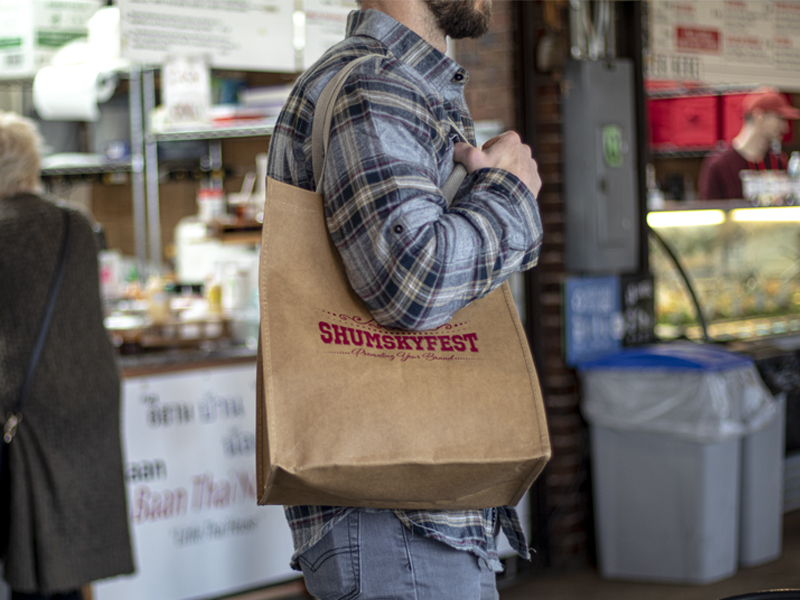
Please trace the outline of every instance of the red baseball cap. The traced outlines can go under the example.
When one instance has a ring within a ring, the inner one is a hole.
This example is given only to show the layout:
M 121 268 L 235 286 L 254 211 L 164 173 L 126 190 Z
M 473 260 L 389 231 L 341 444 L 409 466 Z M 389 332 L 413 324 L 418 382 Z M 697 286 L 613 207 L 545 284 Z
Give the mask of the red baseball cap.
M 774 113 L 785 119 L 800 119 L 800 110 L 791 106 L 786 99 L 784 95 L 776 91 L 769 91 L 749 93 L 744 99 L 742 105 L 742 111 L 744 116 L 752 113 L 754 109 L 758 108 L 765 112 L 769 112 Z

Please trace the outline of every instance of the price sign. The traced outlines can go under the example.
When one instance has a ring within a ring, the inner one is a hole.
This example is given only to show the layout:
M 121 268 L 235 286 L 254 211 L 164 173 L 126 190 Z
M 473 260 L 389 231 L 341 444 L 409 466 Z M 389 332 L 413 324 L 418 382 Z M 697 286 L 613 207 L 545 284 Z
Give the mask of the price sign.
M 645 79 L 652 80 L 688 81 L 710 84 L 753 85 L 773 85 L 785 91 L 800 90 L 800 2 L 796 0 L 713 0 L 695 1 L 649 0 L 647 4 L 648 26 L 648 43 L 645 52 Z
M 627 275 L 621 277 L 621 297 L 624 325 L 624 333 L 622 342 L 624 346 L 633 346 L 655 342 L 654 328 L 655 318 L 654 281 L 652 276 Z
M 606 277 L 571 277 L 566 280 L 564 286 L 565 342 L 566 363 L 573 366 L 580 362 L 620 349 L 624 331 L 624 325 L 620 299 L 620 281 L 616 275 Z

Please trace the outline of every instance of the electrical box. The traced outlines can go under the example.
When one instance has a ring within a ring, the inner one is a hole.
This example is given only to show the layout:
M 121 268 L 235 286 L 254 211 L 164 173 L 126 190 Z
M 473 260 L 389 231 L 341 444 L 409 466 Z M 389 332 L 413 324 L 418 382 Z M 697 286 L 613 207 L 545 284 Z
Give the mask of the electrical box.
M 621 274 L 638 270 L 639 255 L 637 163 L 635 125 L 634 74 L 632 61 L 625 59 L 594 61 L 569 61 L 564 72 L 563 112 L 564 185 L 566 210 L 566 266 L 568 271 L 578 273 Z

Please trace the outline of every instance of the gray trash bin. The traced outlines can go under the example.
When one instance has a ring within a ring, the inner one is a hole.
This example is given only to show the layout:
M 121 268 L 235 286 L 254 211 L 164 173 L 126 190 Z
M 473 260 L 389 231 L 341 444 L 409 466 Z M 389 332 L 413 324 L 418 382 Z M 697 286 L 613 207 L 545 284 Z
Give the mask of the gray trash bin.
M 765 427 L 742 436 L 740 497 L 739 564 L 745 567 L 756 566 L 780 558 L 782 549 L 784 502 L 786 396 L 781 393 L 775 399 L 777 411 L 775 416 Z
M 673 343 L 634 348 L 579 365 L 583 386 L 582 411 L 590 425 L 593 485 L 599 568 L 602 576 L 610 578 L 698 584 L 721 580 L 734 574 L 740 563 L 740 531 L 747 528 L 740 523 L 743 485 L 762 485 L 750 472 L 743 474 L 743 468 L 759 469 L 758 461 L 781 462 L 758 442 L 743 455 L 743 438 L 764 430 L 777 419 L 778 406 L 763 383 L 751 360 L 714 347 L 691 343 Z M 748 518 L 756 518 L 758 526 L 765 527 L 764 516 L 751 504 Z M 769 530 L 780 529 L 782 513 L 770 515 Z M 758 539 L 759 548 L 748 548 L 748 558 L 764 553 L 764 539 Z M 760 489 L 760 493 L 781 496 L 782 491 Z M 776 542 L 780 553 L 780 533 Z

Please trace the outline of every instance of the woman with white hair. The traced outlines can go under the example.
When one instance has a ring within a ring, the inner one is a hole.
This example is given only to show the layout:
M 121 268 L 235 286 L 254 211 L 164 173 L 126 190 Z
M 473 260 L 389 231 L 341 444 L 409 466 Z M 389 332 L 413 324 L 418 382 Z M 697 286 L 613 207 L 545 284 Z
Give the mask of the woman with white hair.
M 80 212 L 60 207 L 43 194 L 39 176 L 41 139 L 34 122 L 15 114 L 0 111 L 0 421 L 4 425 L 3 477 L 0 489 L 0 551 L 4 578 L 12 590 L 12 600 L 39 599 L 78 600 L 81 587 L 95 580 L 133 571 L 123 475 L 120 432 L 120 377 L 112 345 L 104 329 L 98 277 L 97 246 L 91 225 Z M 40 351 L 36 353 L 38 335 L 49 303 L 51 285 L 61 269 L 61 281 Z M 39 357 L 32 375 L 27 375 L 34 354 Z

